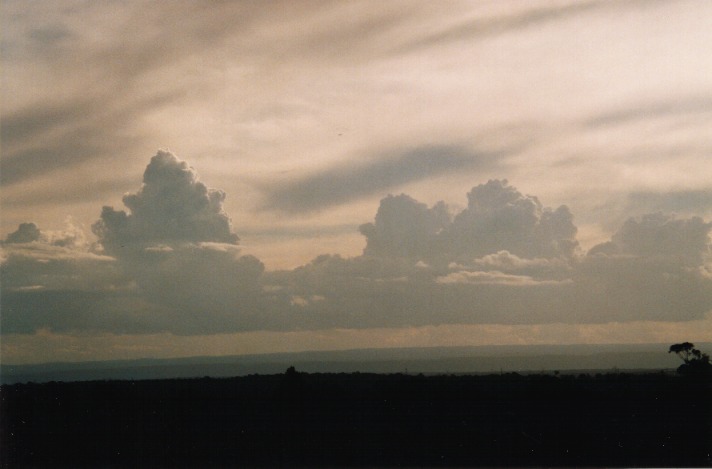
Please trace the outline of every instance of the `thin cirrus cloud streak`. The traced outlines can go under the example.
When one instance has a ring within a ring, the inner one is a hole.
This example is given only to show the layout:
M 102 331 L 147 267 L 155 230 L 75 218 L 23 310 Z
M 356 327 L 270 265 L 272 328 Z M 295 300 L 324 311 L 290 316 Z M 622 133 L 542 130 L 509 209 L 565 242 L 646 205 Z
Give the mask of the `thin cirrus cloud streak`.
M 617 110 L 601 114 L 585 121 L 583 125 L 588 125 L 594 127 L 619 125 L 637 121 L 651 120 L 663 118 L 680 117 L 685 117 L 687 116 L 699 119 L 703 122 L 712 120 L 712 100 L 707 96 L 691 96 L 671 101 L 647 102 L 639 103 L 635 106 Z
M 438 146 L 432 145 L 405 151 L 399 155 L 371 159 L 365 163 L 350 163 L 331 168 L 282 184 L 276 184 L 278 188 L 268 192 L 262 209 L 275 209 L 288 212 L 309 212 L 345 203 L 375 194 L 381 194 L 391 189 L 408 183 L 464 170 L 491 169 L 501 166 L 500 159 L 506 156 L 506 152 L 489 151 L 473 152 L 463 147 L 442 145 Z
M 468 20 L 414 41 L 396 49 L 396 53 L 404 53 L 413 52 L 425 48 L 436 47 L 440 45 L 450 45 L 454 43 L 483 39 L 494 36 L 537 26 L 539 24 L 585 13 L 599 7 L 610 6 L 611 2 L 604 0 L 590 0 L 592 1 L 566 2 L 552 6 L 536 6 L 521 12 L 517 12 L 480 19 Z
M 108 107 L 106 101 L 96 97 L 57 104 L 43 109 L 27 109 L 9 115 L 3 118 L 2 135 L 4 149 L 2 171 L 0 175 L 0 182 L 7 186 L 61 169 L 70 168 L 91 159 L 100 158 L 125 139 L 125 134 L 132 125 L 136 115 L 140 115 L 143 111 L 171 102 L 177 98 L 176 94 L 170 93 L 163 96 L 156 96 L 144 101 L 124 103 L 113 109 Z M 129 147 L 138 148 L 138 143 L 148 137 L 135 135 Z
M 47 89 L 38 89 L 33 103 L 22 106 L 8 106 L 3 113 L 2 139 L 3 143 L 3 170 L 0 177 L 3 185 L 10 185 L 61 169 L 79 165 L 91 159 L 104 159 L 118 148 L 127 153 L 139 150 L 148 133 L 138 125 L 149 112 L 180 101 L 187 90 L 182 84 L 164 83 L 159 91 L 154 92 L 143 83 L 166 68 L 190 58 L 204 47 L 228 34 L 227 28 L 216 27 L 214 20 L 220 17 L 218 12 L 199 6 L 190 6 L 193 15 L 186 25 L 192 34 L 174 29 L 148 28 L 148 19 L 165 13 L 165 19 L 176 19 L 185 12 L 179 9 L 171 13 L 152 8 L 132 8 L 120 15 L 130 21 L 135 34 L 125 35 L 121 41 L 93 47 L 91 39 L 73 30 L 79 27 L 53 24 L 32 28 L 23 42 L 23 35 L 3 36 L 4 55 L 17 59 L 20 64 L 37 56 L 44 56 L 52 74 L 59 70 L 76 77 L 77 87 L 70 87 L 62 98 L 45 95 Z M 82 12 L 101 24 L 107 21 L 99 7 L 91 5 Z M 8 5 L 8 19 L 16 9 L 19 22 L 24 13 L 18 4 Z M 233 10 L 230 15 L 221 17 L 224 23 L 237 13 Z M 73 66 L 80 66 L 83 73 L 77 76 Z M 106 37 L 112 37 L 112 28 L 107 28 Z M 36 14 L 41 18 L 46 13 L 40 9 Z M 200 38 L 203 42 L 197 43 L 192 38 Z
M 54 97 L 43 96 L 45 89 L 37 89 L 35 102 L 22 106 L 7 106 L 4 111 L 2 128 L 3 160 L 2 183 L 7 186 L 97 159 L 104 159 L 118 148 L 125 154 L 139 151 L 148 133 L 134 124 L 142 122 L 150 111 L 181 102 L 183 96 L 191 92 L 189 83 L 163 83 L 159 93 L 146 98 L 145 93 L 153 91 L 142 84 L 185 63 L 197 70 L 191 63 L 197 55 L 234 36 L 236 24 L 247 30 L 256 27 L 264 31 L 264 18 L 272 11 L 290 21 L 303 21 L 308 13 L 286 5 L 276 10 L 233 4 L 216 8 L 192 5 L 188 15 L 183 7 L 156 8 L 152 6 L 125 9 L 118 17 L 130 22 L 134 34 L 122 35 L 119 42 L 106 41 L 100 46 L 92 47 L 92 42 L 77 30 L 77 24 L 67 25 L 52 23 L 31 28 L 23 43 L 21 34 L 4 36 L 4 55 L 22 61 L 33 56 L 43 56 L 54 71 L 66 68 L 68 75 L 72 64 L 80 64 L 85 73 L 77 77 L 78 88 L 70 90 L 60 102 Z M 26 12 L 17 6 L 20 2 L 7 6 L 7 17 L 22 21 Z M 177 22 L 181 28 L 160 28 L 148 27 L 154 17 L 160 17 L 163 23 Z M 93 6 L 85 13 L 100 25 L 107 20 L 101 16 L 101 8 Z M 245 49 L 245 39 L 238 36 L 238 49 Z M 106 37 L 111 38 L 114 33 L 112 28 L 106 28 Z M 38 11 L 35 16 L 42 18 L 46 12 Z M 303 46 L 303 52 L 314 48 Z

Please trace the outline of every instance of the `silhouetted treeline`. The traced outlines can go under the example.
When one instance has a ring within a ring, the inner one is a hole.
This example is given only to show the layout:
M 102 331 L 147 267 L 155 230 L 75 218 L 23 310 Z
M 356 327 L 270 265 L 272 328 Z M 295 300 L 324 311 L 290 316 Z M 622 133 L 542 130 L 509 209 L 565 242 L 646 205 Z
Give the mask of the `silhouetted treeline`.
M 661 374 L 619 374 L 567 376 L 536 375 L 448 376 L 353 374 L 304 374 L 291 369 L 284 374 L 223 379 L 199 379 L 21 384 L 2 387 L 2 419 L 0 441 L 2 467 L 63 466 L 169 467 L 254 466 L 413 465 L 428 466 L 707 466 L 712 464 L 712 417 L 709 382 Z

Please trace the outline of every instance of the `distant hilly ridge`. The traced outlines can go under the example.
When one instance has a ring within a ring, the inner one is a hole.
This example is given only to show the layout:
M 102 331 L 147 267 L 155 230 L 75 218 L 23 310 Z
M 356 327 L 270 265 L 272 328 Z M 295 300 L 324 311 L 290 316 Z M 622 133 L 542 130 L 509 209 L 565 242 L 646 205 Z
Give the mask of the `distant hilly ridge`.
M 291 365 L 298 370 L 313 373 L 365 372 L 386 373 L 454 373 L 549 372 L 558 371 L 567 372 L 627 370 L 674 370 L 680 363 L 677 357 L 667 353 L 668 344 L 605 345 L 524 345 L 412 348 L 362 349 L 338 351 L 318 351 L 251 355 L 187 357 L 181 358 L 123 360 L 0 366 L 0 381 L 4 384 L 23 382 L 74 381 L 120 379 L 164 379 L 173 378 L 242 376 L 250 374 L 271 374 L 282 373 Z M 697 344 L 703 350 L 710 350 L 712 344 Z

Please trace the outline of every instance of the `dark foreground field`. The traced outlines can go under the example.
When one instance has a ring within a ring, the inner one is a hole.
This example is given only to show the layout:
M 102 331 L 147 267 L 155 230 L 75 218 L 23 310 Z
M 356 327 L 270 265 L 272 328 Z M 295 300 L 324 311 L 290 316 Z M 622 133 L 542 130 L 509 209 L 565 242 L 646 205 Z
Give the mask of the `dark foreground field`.
M 89 466 L 93 467 L 262 466 L 288 465 L 299 466 L 532 466 L 709 466 L 712 462 L 712 414 L 709 383 L 661 374 L 611 374 L 591 376 L 498 375 L 488 376 L 425 376 L 360 374 L 304 374 L 291 371 L 284 374 L 223 379 L 201 379 L 20 384 L 2 387 L 2 419 L 0 439 L 3 467 Z

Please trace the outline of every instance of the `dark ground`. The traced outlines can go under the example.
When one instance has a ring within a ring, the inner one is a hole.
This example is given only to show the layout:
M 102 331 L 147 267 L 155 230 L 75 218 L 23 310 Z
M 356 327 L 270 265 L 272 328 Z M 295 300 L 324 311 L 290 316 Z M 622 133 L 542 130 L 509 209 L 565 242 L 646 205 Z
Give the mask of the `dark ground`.
M 310 466 L 577 466 L 672 467 L 712 465 L 712 415 L 710 382 L 659 373 L 562 376 L 541 375 L 431 376 L 360 374 L 306 374 L 293 371 L 278 375 L 254 375 L 240 378 L 86 382 L 2 385 L 0 445 L 2 467 L 121 467 Z

